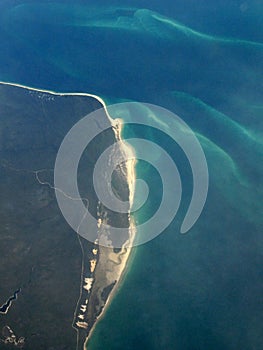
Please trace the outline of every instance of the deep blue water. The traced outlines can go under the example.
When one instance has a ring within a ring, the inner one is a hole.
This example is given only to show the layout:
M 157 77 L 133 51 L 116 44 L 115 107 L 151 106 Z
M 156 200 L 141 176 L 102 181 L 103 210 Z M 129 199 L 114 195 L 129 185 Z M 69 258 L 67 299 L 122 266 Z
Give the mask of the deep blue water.
M 112 303 L 105 317 L 98 325 L 90 344 L 90 350 L 141 349 L 145 350 L 176 349 L 182 350 L 227 349 L 261 350 L 263 342 L 262 201 L 263 68 L 263 5 L 261 1 L 167 1 L 84 1 L 1 1 L 0 3 L 0 37 L 1 41 L 0 80 L 60 91 L 81 91 L 101 95 L 107 103 L 129 100 L 159 104 L 178 114 L 197 134 L 207 157 L 210 179 L 209 195 L 203 214 L 189 233 L 183 236 L 178 233 L 181 221 L 188 203 L 192 184 L 188 165 L 183 166 L 184 158 L 179 156 L 180 169 L 184 176 L 184 201 L 176 219 L 161 236 L 137 249 L 133 264 L 120 291 Z M 155 186 L 158 176 L 149 177 L 144 165 L 137 170 Z M 148 139 L 166 143 L 160 136 L 149 133 Z M 154 199 L 150 197 L 152 209 L 156 205 Z M 172 152 L 173 145 L 165 145 Z M 126 136 L 132 133 L 126 129 Z

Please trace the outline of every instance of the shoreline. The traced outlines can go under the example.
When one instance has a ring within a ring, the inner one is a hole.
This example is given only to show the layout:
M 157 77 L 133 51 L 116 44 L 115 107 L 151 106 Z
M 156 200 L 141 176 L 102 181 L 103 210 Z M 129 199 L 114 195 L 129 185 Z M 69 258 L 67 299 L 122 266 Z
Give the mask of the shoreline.
M 131 267 L 131 263 L 135 256 L 136 251 L 132 249 L 134 249 L 134 247 L 130 248 L 126 248 L 131 250 L 130 251 L 126 261 L 123 268 L 121 277 L 120 278 L 114 287 L 105 305 L 101 314 L 97 319 L 95 324 L 94 324 L 85 340 L 83 350 L 87 350 L 88 348 L 88 343 L 90 340 L 93 334 L 96 329 L 97 324 L 105 317 L 105 314 L 108 309 L 110 305 L 112 300 L 113 300 L 120 290 L 127 274 L 129 270 L 127 270 Z
M 128 214 L 129 218 L 130 226 L 129 225 L 130 233 L 130 238 L 128 244 L 132 243 L 134 241 L 136 233 L 136 226 L 133 220 L 130 215 L 133 203 L 135 190 L 135 185 L 136 175 L 135 168 L 136 160 L 135 153 L 132 147 L 127 144 L 121 137 L 122 129 L 122 119 L 119 118 L 113 119 L 107 114 L 110 121 L 115 128 L 113 129 L 115 134 L 116 140 L 121 142 L 123 152 L 131 159 L 127 161 L 126 168 L 127 166 L 127 181 L 129 188 L 129 195 L 130 209 Z M 107 310 L 111 303 L 111 302 L 120 290 L 121 287 L 128 272 L 128 268 L 131 267 L 131 262 L 135 255 L 134 247 L 126 247 L 126 249 L 124 245 L 124 249 L 129 252 L 127 257 L 123 263 L 122 261 L 122 272 L 120 277 L 109 296 L 101 314 L 100 314 L 85 340 L 83 350 L 88 350 L 88 343 L 94 332 L 99 321 L 103 319 Z
M 129 195 L 130 209 L 128 214 L 130 225 L 129 227 L 130 231 L 130 237 L 127 244 L 132 243 L 135 238 L 136 232 L 136 226 L 131 217 L 130 214 L 133 202 L 135 189 L 136 171 L 135 173 L 136 156 L 133 148 L 126 143 L 121 137 L 122 129 L 122 120 L 119 118 L 113 119 L 109 114 L 106 104 L 102 98 L 97 95 L 79 92 L 70 92 L 64 93 L 51 90 L 34 88 L 29 86 L 8 82 L 0 81 L 0 84 L 22 88 L 28 90 L 44 93 L 57 96 L 77 96 L 90 97 L 96 99 L 102 106 L 108 119 L 109 119 L 111 125 L 117 142 L 120 142 L 122 150 L 129 160 L 128 160 L 126 165 L 127 169 L 127 181 L 129 189 Z M 96 321 L 85 340 L 83 350 L 87 350 L 87 345 L 95 329 L 97 324 L 105 315 L 105 313 L 112 300 L 119 291 L 128 271 L 128 268 L 131 267 L 131 262 L 134 258 L 135 254 L 134 247 L 130 247 L 124 246 L 123 249 L 126 249 L 127 258 L 121 264 L 121 273 L 120 277 L 107 300 L 101 314 Z M 82 262 L 84 258 L 84 253 L 81 247 L 82 255 Z M 76 331 L 78 336 L 79 331 L 73 327 Z M 73 316 L 75 318 L 75 312 Z
M 5 82 L 0 80 L 0 84 L 5 85 L 18 87 L 23 88 L 27 90 L 31 90 L 33 91 L 47 93 L 52 95 L 61 96 L 82 96 L 91 97 L 95 99 L 102 104 L 102 106 L 104 109 L 107 116 L 110 120 L 111 121 L 112 120 L 108 112 L 107 107 L 103 99 L 97 95 L 93 94 L 78 92 L 72 92 L 68 93 L 58 92 L 51 90 L 44 89 L 40 89 L 28 86 L 21 84 L 13 83 L 9 82 Z

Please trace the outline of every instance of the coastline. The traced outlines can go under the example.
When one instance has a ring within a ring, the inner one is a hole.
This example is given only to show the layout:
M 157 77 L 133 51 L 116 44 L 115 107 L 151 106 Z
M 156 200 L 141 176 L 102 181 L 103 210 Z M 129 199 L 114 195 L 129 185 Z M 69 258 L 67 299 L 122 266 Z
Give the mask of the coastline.
M 104 307 L 102 312 L 98 318 L 97 318 L 96 322 L 92 328 L 91 329 L 88 336 L 87 336 L 85 341 L 84 344 L 83 350 L 87 350 L 88 348 L 88 344 L 95 330 L 98 323 L 99 322 L 105 317 L 105 313 L 106 313 L 112 301 L 120 290 L 128 272 L 132 264 L 131 264 L 135 256 L 136 251 L 132 249 L 135 249 L 133 248 L 126 248 L 130 250 L 127 258 L 125 264 L 123 264 L 123 268 L 121 277 L 120 278 L 114 287 Z
M 58 92 L 51 90 L 43 89 L 39 89 L 28 86 L 21 84 L 14 83 L 8 82 L 0 81 L 0 84 L 5 85 L 14 86 L 26 89 L 26 90 L 30 90 L 38 92 L 47 93 L 52 95 L 61 96 L 82 96 L 91 97 L 95 99 L 102 104 L 102 105 L 105 110 L 106 114 L 110 120 L 112 120 L 111 119 L 108 113 L 106 105 L 102 98 L 97 95 L 87 93 L 75 92 L 66 93 Z
M 129 188 L 129 194 L 130 210 L 128 214 L 129 218 L 130 226 L 130 239 L 128 243 L 132 245 L 135 238 L 136 232 L 136 226 L 133 220 L 130 215 L 130 213 L 134 198 L 136 174 L 135 170 L 136 160 L 135 154 L 133 148 L 126 143 L 121 137 L 122 129 L 122 121 L 120 118 L 116 119 L 112 119 L 106 111 L 106 113 L 111 123 L 114 127 L 115 136 L 117 141 L 119 141 L 122 146 L 122 150 L 128 158 L 133 158 L 128 160 L 126 165 L 127 171 L 127 180 Z M 128 252 L 126 259 L 120 263 L 122 271 L 120 277 L 117 282 L 110 294 L 104 307 L 102 312 L 97 319 L 96 322 L 91 329 L 84 343 L 83 350 L 88 350 L 88 343 L 94 332 L 97 324 L 103 319 L 108 308 L 111 302 L 119 291 L 126 276 L 129 268 L 133 259 L 135 255 L 134 247 L 126 247 L 126 253 Z
M 131 158 L 126 163 L 126 175 L 129 191 L 130 210 L 132 206 L 134 197 L 136 173 L 135 172 L 136 157 L 133 148 L 126 143 L 121 137 L 122 129 L 122 119 L 114 119 L 109 115 L 106 104 L 102 98 L 93 94 L 73 92 L 67 93 L 61 93 L 50 90 L 33 88 L 25 85 L 7 82 L 0 81 L 0 85 L 5 85 L 17 87 L 32 91 L 58 96 L 77 96 L 90 97 L 96 99 L 102 106 L 115 134 L 116 141 L 119 141 L 123 152 L 127 158 Z M 101 313 L 94 324 L 85 340 L 83 349 L 86 350 L 88 342 L 92 335 L 98 322 L 103 318 L 108 307 L 118 291 L 119 291 L 122 284 L 126 276 L 128 267 L 130 267 L 131 260 L 134 258 L 135 251 L 128 246 L 132 244 L 135 237 L 136 231 L 136 226 L 130 216 L 130 211 L 128 213 L 130 236 L 127 243 L 128 247 L 124 245 L 124 253 L 121 255 L 126 255 L 118 265 L 119 265 L 120 276 L 110 294 Z M 82 261 L 84 261 L 84 255 L 85 253 L 82 249 Z M 76 315 L 76 310 L 73 316 L 74 318 Z M 77 329 L 77 338 L 79 333 Z M 80 289 L 81 291 L 81 284 Z

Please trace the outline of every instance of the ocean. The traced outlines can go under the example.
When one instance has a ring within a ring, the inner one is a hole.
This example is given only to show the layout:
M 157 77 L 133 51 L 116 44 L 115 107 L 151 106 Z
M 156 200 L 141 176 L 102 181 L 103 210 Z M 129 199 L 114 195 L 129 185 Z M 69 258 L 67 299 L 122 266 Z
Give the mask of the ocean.
M 182 202 L 176 217 L 163 233 L 151 241 L 135 248 L 132 260 L 122 285 L 103 318 L 98 324 L 88 346 L 89 350 L 118 350 L 122 349 L 153 350 L 182 350 L 227 349 L 261 350 L 263 342 L 263 309 L 262 296 L 263 286 L 262 263 L 263 251 L 262 222 L 263 90 L 263 3 L 257 0 L 235 1 L 154 0 L 150 1 L 38 1 L 3 0 L 0 5 L 0 35 L 1 41 L 0 80 L 38 88 L 64 92 L 85 92 L 102 97 L 107 104 L 131 101 L 154 104 L 166 108 L 179 116 L 195 133 L 205 153 L 209 174 L 209 191 L 203 213 L 188 233 L 180 234 L 180 227 L 190 202 L 193 185 L 191 169 L 183 152 L 170 138 L 151 129 L 129 126 L 124 129 L 123 138 L 142 137 L 159 144 L 169 152 L 178 166 L 182 181 Z M 150 195 L 147 204 L 135 214 L 138 221 L 143 222 L 157 210 L 161 196 L 160 177 L 149 164 L 138 160 L 136 174 L 149 182 Z

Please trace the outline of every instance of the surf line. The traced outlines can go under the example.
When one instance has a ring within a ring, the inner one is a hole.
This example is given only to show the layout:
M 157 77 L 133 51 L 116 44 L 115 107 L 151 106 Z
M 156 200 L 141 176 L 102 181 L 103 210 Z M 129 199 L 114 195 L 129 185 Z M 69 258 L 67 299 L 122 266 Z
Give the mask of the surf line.
M 12 304 L 12 302 L 18 298 L 18 294 L 21 292 L 21 288 L 19 288 L 19 289 L 15 291 L 13 295 L 1 306 L 0 307 L 0 314 L 7 314 Z

